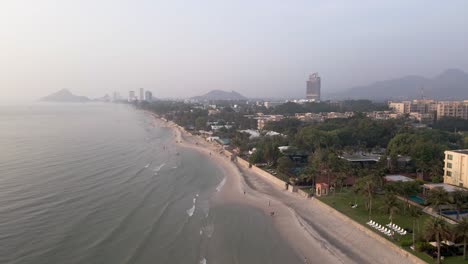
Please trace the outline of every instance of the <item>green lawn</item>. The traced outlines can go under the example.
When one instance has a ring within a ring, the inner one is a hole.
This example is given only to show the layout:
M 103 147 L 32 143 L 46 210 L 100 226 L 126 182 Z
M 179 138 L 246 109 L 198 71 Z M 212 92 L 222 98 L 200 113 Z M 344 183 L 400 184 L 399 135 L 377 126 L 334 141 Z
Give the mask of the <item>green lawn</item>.
M 366 224 L 369 220 L 369 214 L 365 207 L 365 198 L 359 195 L 356 197 L 352 191 L 348 190 L 343 190 L 343 192 L 321 197 L 319 199 L 344 214 L 379 234 L 390 241 L 401 247 L 402 243 L 406 243 L 411 244 L 412 240 L 412 234 L 410 233 L 404 236 L 396 234 L 394 239 L 389 238 Z M 375 195 L 373 202 L 372 215 L 371 219 L 384 226 L 390 222 L 388 214 L 383 209 L 383 195 Z M 393 222 L 401 227 L 406 228 L 413 229 L 413 219 L 408 214 L 408 212 L 404 213 L 403 207 L 404 203 L 403 201 L 399 201 L 400 205 L 400 211 L 393 216 Z M 403 248 L 427 262 L 432 264 L 433 260 L 429 256 L 423 253 L 413 251 L 408 247 L 403 247 Z M 430 216 L 424 213 L 419 219 L 419 232 L 417 223 L 415 230 L 418 235 L 422 230 L 424 224 Z M 444 263 L 454 264 L 459 263 L 468 263 L 468 261 L 464 261 L 462 257 L 450 257 L 445 259 Z M 354 204 L 355 199 L 359 207 L 353 209 L 350 204 Z

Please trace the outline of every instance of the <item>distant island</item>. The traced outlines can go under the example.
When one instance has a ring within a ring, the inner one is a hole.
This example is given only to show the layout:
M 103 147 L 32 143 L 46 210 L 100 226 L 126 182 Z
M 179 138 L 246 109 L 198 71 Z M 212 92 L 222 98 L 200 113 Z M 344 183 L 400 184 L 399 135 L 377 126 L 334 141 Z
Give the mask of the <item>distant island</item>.
M 196 96 L 189 99 L 200 101 L 219 100 L 228 100 L 232 101 L 241 100 L 247 100 L 247 98 L 237 92 L 233 91 L 229 92 L 220 90 L 213 90 L 201 96 Z
M 91 100 L 88 97 L 84 96 L 78 96 L 73 94 L 67 89 L 63 89 L 59 91 L 49 95 L 40 99 L 40 101 L 49 102 L 87 102 Z
M 369 85 L 354 87 L 348 90 L 328 96 L 333 99 L 359 99 L 364 98 L 372 100 L 396 100 L 421 98 L 423 96 L 437 100 L 454 100 L 468 97 L 468 74 L 458 69 L 447 69 L 440 74 L 432 78 L 428 78 L 414 75 L 388 80 L 376 82 Z

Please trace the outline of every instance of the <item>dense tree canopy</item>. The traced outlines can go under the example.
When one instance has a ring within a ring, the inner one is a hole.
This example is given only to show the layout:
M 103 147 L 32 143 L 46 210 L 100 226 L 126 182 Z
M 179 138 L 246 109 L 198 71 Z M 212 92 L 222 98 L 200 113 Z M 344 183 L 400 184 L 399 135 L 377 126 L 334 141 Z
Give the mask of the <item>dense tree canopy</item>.
M 390 156 L 396 156 L 401 155 L 410 156 L 415 162 L 416 168 L 425 172 L 431 172 L 435 175 L 440 175 L 444 157 L 444 150 L 454 148 L 458 148 L 461 140 L 460 136 L 437 130 L 425 130 L 421 131 L 414 131 L 410 133 L 402 133 L 398 134 L 389 142 L 387 151 Z
M 463 118 L 451 117 L 443 117 L 435 122 L 433 125 L 433 128 L 452 132 L 457 131 L 468 131 L 468 120 L 462 119 Z

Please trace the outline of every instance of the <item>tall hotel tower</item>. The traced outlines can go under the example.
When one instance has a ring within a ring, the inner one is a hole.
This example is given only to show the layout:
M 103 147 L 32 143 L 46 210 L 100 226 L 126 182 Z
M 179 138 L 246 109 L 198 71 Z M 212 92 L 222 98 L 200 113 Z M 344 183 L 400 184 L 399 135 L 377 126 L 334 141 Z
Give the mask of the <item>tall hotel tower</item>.
M 321 85 L 321 79 L 318 75 L 318 73 L 314 73 L 309 76 L 309 80 L 307 82 L 306 95 L 306 99 L 313 101 L 320 101 Z

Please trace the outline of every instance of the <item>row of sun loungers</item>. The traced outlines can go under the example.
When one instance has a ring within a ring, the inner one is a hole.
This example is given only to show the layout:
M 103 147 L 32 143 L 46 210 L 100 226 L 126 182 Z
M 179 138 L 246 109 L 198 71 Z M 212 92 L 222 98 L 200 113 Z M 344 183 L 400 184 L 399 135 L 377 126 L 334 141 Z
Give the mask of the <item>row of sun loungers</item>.
M 407 231 L 397 225 L 393 223 L 388 223 L 390 224 L 385 225 L 401 235 L 406 235 L 407 233 Z
M 388 236 L 392 236 L 392 232 L 386 227 L 383 226 L 372 220 L 366 223 L 368 224 L 368 225 L 374 228 L 379 231 Z
M 397 225 L 393 223 L 390 223 L 386 225 L 386 227 L 381 225 L 376 222 L 372 220 L 371 220 L 366 224 L 368 225 L 383 233 L 388 236 L 392 236 L 394 233 L 395 232 L 403 236 L 407 234 L 407 231 Z

